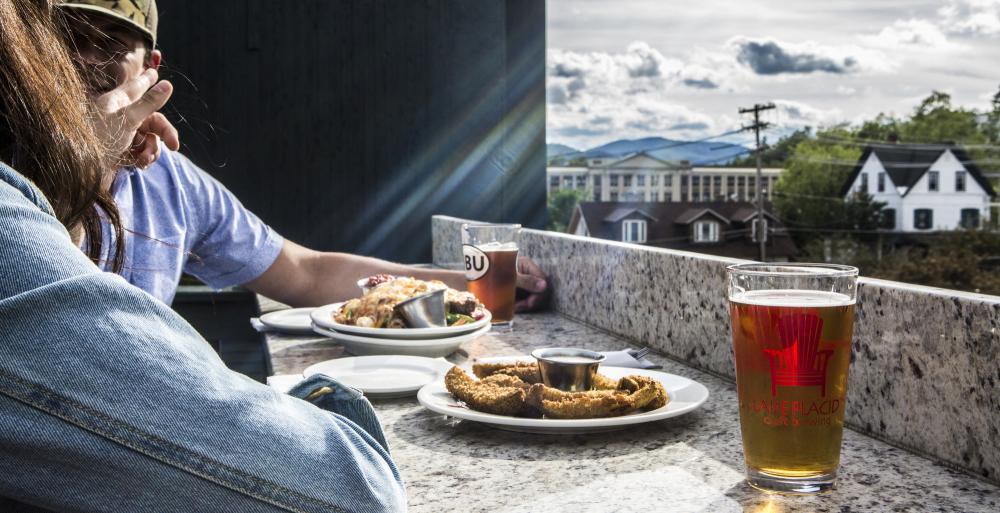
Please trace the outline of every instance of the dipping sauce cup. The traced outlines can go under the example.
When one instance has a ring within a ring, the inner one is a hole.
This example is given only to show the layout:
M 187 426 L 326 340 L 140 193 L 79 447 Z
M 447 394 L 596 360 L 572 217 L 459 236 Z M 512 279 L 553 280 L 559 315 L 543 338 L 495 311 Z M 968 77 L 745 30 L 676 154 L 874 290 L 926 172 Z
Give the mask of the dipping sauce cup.
M 572 348 L 546 348 L 533 351 L 531 355 L 537 359 L 544 385 L 568 392 L 590 391 L 593 387 L 594 376 L 597 372 L 600 362 L 606 359 L 604 355 L 594 351 Z

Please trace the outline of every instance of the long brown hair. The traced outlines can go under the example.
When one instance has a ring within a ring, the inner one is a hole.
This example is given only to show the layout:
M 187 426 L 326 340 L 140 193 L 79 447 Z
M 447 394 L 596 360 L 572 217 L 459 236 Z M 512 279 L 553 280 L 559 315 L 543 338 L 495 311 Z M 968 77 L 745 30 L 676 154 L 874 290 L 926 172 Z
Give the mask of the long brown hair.
M 92 108 L 86 98 L 82 81 L 72 63 L 62 34 L 60 17 L 55 15 L 51 0 L 0 0 L 0 159 L 6 160 L 23 175 L 33 181 L 47 197 L 59 221 L 71 231 L 82 227 L 87 238 L 87 254 L 96 264 L 102 257 L 103 238 L 101 216 L 105 217 L 114 234 L 114 247 L 109 256 L 114 272 L 119 272 L 123 264 L 123 230 L 118 210 L 110 193 L 102 184 L 106 168 L 110 169 L 108 153 L 95 133 L 91 120 Z

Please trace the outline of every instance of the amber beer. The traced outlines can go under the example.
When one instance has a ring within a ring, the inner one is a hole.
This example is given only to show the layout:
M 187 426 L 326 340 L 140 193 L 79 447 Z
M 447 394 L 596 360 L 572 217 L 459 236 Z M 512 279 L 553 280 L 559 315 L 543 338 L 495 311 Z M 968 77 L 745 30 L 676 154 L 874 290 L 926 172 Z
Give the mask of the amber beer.
M 486 307 L 492 314 L 494 323 L 507 323 L 513 321 L 515 297 L 517 249 L 491 248 L 487 247 L 475 254 L 466 254 L 466 262 L 467 272 L 477 273 L 482 272 L 481 276 L 468 282 L 468 288 Z
M 813 492 L 831 488 L 839 463 L 853 326 L 854 302 L 852 281 L 850 294 L 826 290 L 776 289 L 730 291 L 730 305 L 741 429 L 749 483 L 772 491 Z
M 469 290 L 481 301 L 492 314 L 493 325 L 510 326 L 513 320 L 516 288 L 519 225 L 487 224 L 464 224 L 463 229 L 463 261 Z

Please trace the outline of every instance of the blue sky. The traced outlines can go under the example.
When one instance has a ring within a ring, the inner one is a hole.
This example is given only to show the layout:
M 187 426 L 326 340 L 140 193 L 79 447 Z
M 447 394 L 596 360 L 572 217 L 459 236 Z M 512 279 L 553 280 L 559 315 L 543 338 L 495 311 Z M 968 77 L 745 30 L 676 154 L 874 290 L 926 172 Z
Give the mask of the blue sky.
M 725 132 L 741 125 L 737 108 L 771 100 L 780 106 L 767 116 L 780 130 L 864 120 L 881 112 L 904 115 L 933 90 L 947 91 L 958 105 L 983 111 L 1000 85 L 1000 0 L 880 1 L 703 0 L 696 2 L 665 0 L 547 0 L 548 52 L 547 62 L 548 142 L 586 148 L 620 138 L 660 136 L 676 139 L 692 139 Z M 725 138 L 733 142 L 749 142 L 745 135 Z

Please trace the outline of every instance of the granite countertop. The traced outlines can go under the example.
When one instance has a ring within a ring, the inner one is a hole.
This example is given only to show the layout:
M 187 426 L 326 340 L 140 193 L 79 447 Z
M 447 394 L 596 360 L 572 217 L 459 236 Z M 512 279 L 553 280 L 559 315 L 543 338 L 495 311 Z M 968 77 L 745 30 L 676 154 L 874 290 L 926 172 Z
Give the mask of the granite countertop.
M 813 496 L 786 496 L 761 493 L 745 484 L 735 387 L 729 382 L 654 353 L 648 358 L 663 366 L 663 371 L 697 380 L 709 388 L 711 396 L 701 408 L 687 415 L 609 433 L 581 435 L 537 435 L 509 432 L 443 416 L 423 409 L 414 398 L 373 401 L 394 457 L 406 482 L 411 512 L 471 511 L 508 512 L 541 511 L 546 513 L 632 511 L 707 512 L 834 512 L 865 511 L 1000 512 L 1000 488 L 851 430 L 845 431 L 838 487 L 831 493 Z M 447 359 L 468 369 L 474 357 L 525 354 L 536 348 L 552 345 L 570 345 L 597 350 L 624 349 L 629 341 L 586 326 L 555 313 L 519 315 L 513 332 L 491 333 L 462 346 L 467 356 L 456 352 Z M 341 346 L 321 337 L 267 334 L 266 338 L 276 374 L 300 373 L 308 364 L 345 355 Z M 281 306 L 265 299 L 260 303 L 264 312 Z

